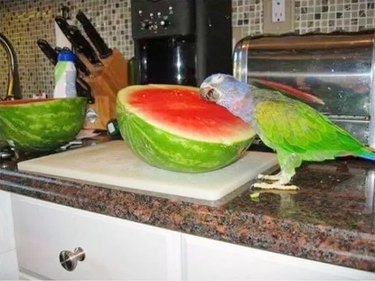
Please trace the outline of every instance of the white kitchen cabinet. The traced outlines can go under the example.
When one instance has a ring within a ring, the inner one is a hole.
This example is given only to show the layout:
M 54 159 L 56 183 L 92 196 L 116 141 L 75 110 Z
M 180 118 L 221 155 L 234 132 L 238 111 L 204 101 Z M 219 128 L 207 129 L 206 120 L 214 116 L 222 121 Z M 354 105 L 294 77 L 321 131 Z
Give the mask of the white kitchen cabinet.
M 183 270 L 183 280 L 213 280 L 217 281 L 222 280 L 229 280 L 233 281 L 240 280 L 348 280 L 375 280 L 375 273 L 357 270 L 289 256 L 237 245 L 200 237 L 184 234 L 182 238 Z
M 105 280 L 115 279 L 124 280 L 190 280 L 194 281 L 205 280 L 324 280 L 375 280 L 375 273 L 357 270 L 284 255 L 181 233 L 76 209 L 23 196 L 12 194 L 12 204 L 18 260 L 22 278 L 27 279 L 90 280 L 94 279 Z M 76 270 L 66 271 L 60 264 L 59 255 L 62 250 L 73 250 L 77 247 L 81 247 L 85 254 L 85 260 L 77 262 Z M 0 269 L 3 264 L 0 255 Z M 7 263 L 13 258 L 6 258 Z
M 0 280 L 14 280 L 18 279 L 18 269 L 16 252 L 15 248 L 15 244 L 13 223 L 11 207 L 11 197 L 9 193 L 4 191 L 0 191 Z
M 0 190 L 0 204 L 1 208 L 0 217 L 0 254 L 13 250 L 15 247 L 14 232 L 12 215 L 11 206 L 11 198 L 10 193 Z
M 16 249 L 13 249 L 13 250 L 0 254 L 0 280 L 19 280 L 19 272 L 18 268 L 17 259 Z
M 181 248 L 180 233 L 142 224 L 80 210 L 18 195 L 12 195 L 13 210 L 17 249 L 19 264 L 21 272 L 44 279 L 59 279 L 90 280 L 94 279 L 107 280 L 111 279 L 130 280 L 181 280 Z M 77 262 L 77 267 L 72 271 L 65 270 L 60 264 L 59 253 L 64 250 L 72 251 L 77 247 L 81 247 L 85 254 L 85 260 Z

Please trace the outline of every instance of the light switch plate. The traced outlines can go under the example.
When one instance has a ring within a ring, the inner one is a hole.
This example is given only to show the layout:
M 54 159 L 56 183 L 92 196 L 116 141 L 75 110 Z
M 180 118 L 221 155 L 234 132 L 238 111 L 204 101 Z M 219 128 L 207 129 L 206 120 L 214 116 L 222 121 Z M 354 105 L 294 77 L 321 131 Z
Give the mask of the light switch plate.
M 263 20 L 264 18 L 263 33 L 266 34 L 282 34 L 287 33 L 294 32 L 294 12 L 295 0 L 263 0 L 264 9 L 264 13 Z M 275 21 L 275 18 L 280 19 Z M 283 14 L 284 10 L 286 12 Z

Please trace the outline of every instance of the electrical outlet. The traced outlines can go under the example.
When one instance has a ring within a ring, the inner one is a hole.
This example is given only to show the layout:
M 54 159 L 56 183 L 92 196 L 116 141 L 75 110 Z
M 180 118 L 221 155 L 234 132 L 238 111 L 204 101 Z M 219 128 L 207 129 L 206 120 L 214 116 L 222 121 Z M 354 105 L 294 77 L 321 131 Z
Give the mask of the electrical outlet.
M 272 22 L 275 23 L 281 22 L 285 22 L 285 0 L 272 0 L 272 5 L 271 9 L 272 15 Z
M 264 7 L 264 11 L 263 32 L 266 34 L 282 34 L 292 32 L 294 32 L 294 0 L 264 0 L 263 3 Z

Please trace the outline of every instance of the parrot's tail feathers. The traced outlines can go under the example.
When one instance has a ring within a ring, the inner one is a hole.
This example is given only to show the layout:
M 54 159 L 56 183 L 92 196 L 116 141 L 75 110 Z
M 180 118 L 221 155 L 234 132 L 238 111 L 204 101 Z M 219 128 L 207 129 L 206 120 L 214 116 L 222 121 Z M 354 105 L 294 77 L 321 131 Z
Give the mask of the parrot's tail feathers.
M 367 150 L 358 155 L 358 157 L 369 160 L 374 161 L 375 161 L 375 152 L 369 151 L 371 150 Z

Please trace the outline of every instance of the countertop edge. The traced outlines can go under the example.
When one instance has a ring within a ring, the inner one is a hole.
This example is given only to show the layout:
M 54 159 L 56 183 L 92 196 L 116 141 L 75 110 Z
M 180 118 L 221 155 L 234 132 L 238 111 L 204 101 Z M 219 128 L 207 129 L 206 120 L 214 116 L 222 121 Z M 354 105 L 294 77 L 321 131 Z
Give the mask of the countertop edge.
M 203 237 L 288 255 L 367 271 L 375 272 L 375 256 L 363 254 L 356 254 L 375 246 L 375 237 L 371 234 L 339 229 L 329 226 L 306 224 L 286 219 L 275 218 L 269 215 L 250 213 L 242 213 L 235 210 L 228 210 L 223 208 L 206 206 L 182 201 L 118 190 L 62 179 L 14 171 L 0 169 L 0 189 L 14 193 L 75 208 L 132 221 Z M 341 242 L 349 238 L 353 239 L 352 243 L 360 245 L 355 249 L 349 252 L 341 248 Z M 303 247 L 299 240 L 304 240 Z

